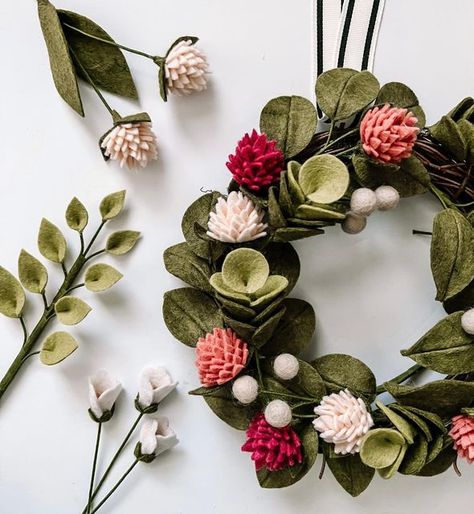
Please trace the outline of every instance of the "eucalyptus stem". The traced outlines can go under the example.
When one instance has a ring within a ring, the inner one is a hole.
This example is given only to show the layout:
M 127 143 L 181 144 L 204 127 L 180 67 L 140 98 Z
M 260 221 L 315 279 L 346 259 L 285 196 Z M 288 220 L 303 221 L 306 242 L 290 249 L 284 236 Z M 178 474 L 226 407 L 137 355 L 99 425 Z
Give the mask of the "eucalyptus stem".
M 92 497 L 94 485 L 96 471 L 98 454 L 99 450 L 100 440 L 101 436 L 102 424 L 100 421 L 98 425 L 95 448 L 94 452 L 92 469 L 88 496 L 87 513 L 90 514 L 92 507 Z
M 98 228 L 92 237 L 84 252 L 83 253 L 84 257 L 87 257 L 87 255 L 93 245 L 99 234 L 106 222 L 106 220 L 102 220 L 102 221 Z
M 19 319 L 20 321 L 23 332 L 23 341 L 22 345 L 24 345 L 25 344 L 28 337 L 28 333 L 27 329 L 23 315 L 21 315 Z
M 293 399 L 302 400 L 312 403 L 316 403 L 316 399 L 297 395 L 293 395 L 293 394 L 274 391 L 261 390 L 260 392 L 266 394 L 270 394 L 276 396 L 280 396 Z
M 330 134 L 328 136 L 328 142 L 314 155 L 319 155 L 330 148 L 336 145 L 340 142 L 346 138 L 355 134 L 359 131 L 359 128 L 355 128 L 345 133 L 331 142 L 329 142 Z
M 422 365 L 416 364 L 411 367 L 402 373 L 388 381 L 393 382 L 399 384 L 405 381 L 420 371 L 424 369 Z M 387 391 L 385 384 L 380 384 L 376 389 L 376 394 L 378 395 L 383 393 Z

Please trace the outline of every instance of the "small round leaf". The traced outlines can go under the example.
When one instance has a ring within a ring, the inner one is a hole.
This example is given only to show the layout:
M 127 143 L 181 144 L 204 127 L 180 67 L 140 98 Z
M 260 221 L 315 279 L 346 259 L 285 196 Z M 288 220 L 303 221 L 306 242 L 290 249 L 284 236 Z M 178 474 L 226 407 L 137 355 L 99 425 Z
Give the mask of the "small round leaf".
M 110 288 L 124 276 L 121 273 L 108 264 L 99 263 L 89 267 L 86 271 L 85 278 L 85 285 L 87 289 L 93 292 L 100 292 Z
M 26 300 L 24 291 L 19 281 L 9 272 L 7 270 L 0 266 L 0 313 L 8 317 L 14 318 L 18 318 L 21 314 Z
M 40 359 L 43 364 L 48 365 L 53 365 L 57 364 L 65 359 L 75 351 L 78 347 L 78 345 L 74 338 L 69 334 L 65 332 L 55 332 L 47 337 L 42 346 L 40 353 Z
M 91 310 L 91 307 L 85 302 L 77 297 L 69 296 L 63 296 L 55 305 L 55 311 L 59 321 L 65 325 L 75 325 L 82 321 L 88 314 Z
M 116 255 L 122 255 L 127 253 L 132 250 L 138 240 L 140 236 L 140 232 L 129 230 L 124 230 L 112 233 L 108 238 L 106 244 L 106 251 L 111 254 Z
M 361 459 L 366 465 L 376 469 L 386 468 L 392 465 L 397 459 L 405 443 L 404 437 L 396 429 L 379 428 L 370 430 L 363 439 L 360 453 Z
M 124 206 L 125 200 L 126 191 L 122 190 L 108 195 L 102 199 L 99 207 L 101 216 L 103 221 L 109 220 L 119 215 L 122 211 Z
M 84 205 L 75 197 L 74 197 L 69 204 L 66 210 L 66 215 L 65 215 L 68 226 L 73 230 L 78 232 L 82 232 L 86 226 L 88 222 L 88 213 Z
M 64 261 L 67 248 L 67 244 L 65 239 L 58 227 L 43 217 L 40 227 L 38 237 L 38 247 L 41 254 L 47 259 L 53 262 L 60 263 Z
M 18 261 L 18 267 L 19 277 L 22 284 L 27 290 L 33 293 L 40 294 L 44 292 L 48 279 L 48 275 L 46 267 L 36 258 L 24 250 L 21 250 Z
M 240 248 L 229 253 L 225 259 L 222 268 L 222 278 L 225 284 L 234 291 L 246 294 L 253 293 L 265 285 L 269 275 L 269 265 L 263 254 L 255 250 L 248 248 Z

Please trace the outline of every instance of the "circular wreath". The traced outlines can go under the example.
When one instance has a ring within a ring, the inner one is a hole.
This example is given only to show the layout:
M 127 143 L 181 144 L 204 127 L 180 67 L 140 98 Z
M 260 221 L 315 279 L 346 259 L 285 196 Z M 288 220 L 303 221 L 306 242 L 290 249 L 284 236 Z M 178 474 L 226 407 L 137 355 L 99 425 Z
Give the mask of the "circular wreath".
M 204 194 L 187 209 L 181 225 L 186 242 L 168 248 L 163 255 L 167 270 L 191 286 L 166 292 L 163 307 L 165 323 L 176 339 L 196 350 L 196 364 L 202 386 L 190 394 L 201 395 L 216 415 L 234 428 L 246 430 L 247 439 L 241 450 L 251 453 L 261 487 L 288 487 L 303 477 L 322 453 L 323 469 L 326 463 L 339 484 L 354 497 L 366 489 L 377 470 L 384 479 L 398 473 L 432 477 L 455 465 L 458 456 L 474 462 L 474 234 L 473 223 L 474 99 L 465 99 L 437 123 L 426 129 L 424 114 L 413 91 L 401 83 L 392 82 L 381 87 L 372 73 L 340 68 L 323 73 L 316 82 L 317 107 L 324 113 L 330 130 L 317 133 L 317 108 L 308 100 L 297 96 L 272 98 L 261 111 L 260 133 L 245 134 L 226 164 L 233 177 L 226 196 L 214 191 Z M 400 198 L 430 192 L 437 196 L 443 208 L 434 218 L 431 248 L 431 266 L 439 300 L 449 314 L 402 354 L 416 362 L 406 372 L 379 386 L 373 373 L 362 361 L 345 354 L 327 354 L 309 362 L 297 357 L 311 340 L 315 327 L 315 314 L 309 302 L 288 297 L 299 277 L 300 261 L 290 241 L 324 233 L 324 227 L 339 225 L 350 235 L 362 231 L 371 212 L 395 208 Z M 417 385 L 403 383 L 424 369 L 442 373 L 446 378 Z M 393 399 L 388 405 L 376 398 L 387 391 Z

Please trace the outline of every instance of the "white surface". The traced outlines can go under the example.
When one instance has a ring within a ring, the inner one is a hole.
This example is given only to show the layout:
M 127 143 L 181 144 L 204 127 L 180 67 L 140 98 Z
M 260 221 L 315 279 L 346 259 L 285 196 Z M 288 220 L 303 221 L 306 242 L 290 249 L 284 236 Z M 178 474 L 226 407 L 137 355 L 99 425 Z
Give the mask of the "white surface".
M 162 322 L 161 305 L 163 292 L 180 284 L 163 269 L 162 251 L 182 239 L 179 226 L 182 213 L 202 188 L 224 188 L 229 179 L 224 161 L 240 136 L 257 125 L 260 108 L 274 95 L 297 94 L 311 97 L 311 1 L 253 0 L 184 0 L 180 2 L 105 0 L 98 2 L 62 0 L 61 6 L 88 15 L 109 30 L 119 42 L 161 53 L 177 35 L 197 33 L 213 67 L 212 85 L 206 94 L 162 103 L 158 97 L 154 64 L 129 56 L 142 99 L 140 107 L 151 113 L 160 142 L 159 164 L 135 175 L 103 163 L 95 141 L 111 122 L 92 91 L 82 86 L 87 121 L 82 120 L 55 94 L 33 2 L 0 3 L 2 177 L 0 210 L 1 264 L 15 271 L 18 252 L 23 247 L 36 254 L 36 233 L 42 215 L 65 228 L 63 213 L 70 198 L 76 194 L 93 213 L 102 195 L 126 187 L 130 212 L 116 226 L 140 229 L 145 236 L 133 254 L 113 261 L 125 273 L 125 279 L 106 295 L 80 294 L 94 309 L 87 319 L 72 331 L 80 343 L 80 350 L 62 365 L 51 369 L 31 361 L 2 402 L 0 414 L 0 510 L 2 514 L 79 513 L 86 495 L 96 426 L 88 419 L 86 376 L 100 366 L 120 376 L 126 389 L 113 422 L 106 426 L 100 471 L 136 415 L 131 403 L 136 393 L 136 376 L 143 365 L 151 361 L 165 363 L 180 382 L 179 390 L 163 407 L 180 437 L 182 444 L 155 464 L 139 466 L 126 485 L 100 512 L 122 514 L 146 510 L 171 514 L 235 514 L 247 511 L 277 514 L 312 512 L 397 514 L 440 513 L 472 506 L 472 469 L 462 466 L 465 476 L 460 480 L 451 472 L 432 479 L 397 477 L 387 482 L 377 478 L 363 496 L 353 499 L 341 490 L 328 471 L 319 483 L 316 468 L 294 488 L 278 491 L 259 490 L 248 455 L 238 451 L 244 436 L 221 423 L 200 400 L 185 393 L 198 385 L 192 350 L 175 342 Z M 317 310 L 318 327 L 311 355 L 345 351 L 363 359 L 383 381 L 411 365 L 398 354 L 444 314 L 434 300 L 434 289 L 429 268 L 429 238 L 411 236 L 411 228 L 429 229 L 437 204 L 429 198 L 402 201 L 397 211 L 373 215 L 361 236 L 347 236 L 339 229 L 296 245 L 302 258 L 302 274 L 294 295 L 311 301 Z M 411 85 L 418 94 L 430 121 L 435 121 L 463 97 L 471 94 L 474 81 L 472 24 L 474 5 L 471 1 L 388 0 L 376 57 L 375 71 L 381 81 L 400 80 Z M 21 332 L 17 321 L 0 319 L 0 367 L 3 372 L 17 350 Z M 123 114 L 137 112 L 140 106 L 108 97 Z M 36 297 L 27 313 L 30 324 L 35 319 L 40 302 Z M 118 474 L 132 458 L 128 454 L 117 469 Z M 61 274 L 50 265 L 53 284 Z

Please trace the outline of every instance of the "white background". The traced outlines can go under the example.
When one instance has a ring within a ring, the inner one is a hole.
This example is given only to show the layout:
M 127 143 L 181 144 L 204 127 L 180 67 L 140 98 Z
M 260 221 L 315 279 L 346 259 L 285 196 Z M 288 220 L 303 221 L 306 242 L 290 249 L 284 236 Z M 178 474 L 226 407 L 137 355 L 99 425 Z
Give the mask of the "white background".
M 244 435 L 219 421 L 199 398 L 187 397 L 187 391 L 198 386 L 193 351 L 175 342 L 164 325 L 161 312 L 162 294 L 180 283 L 167 274 L 162 263 L 163 249 L 182 240 L 179 221 L 186 207 L 200 194 L 200 188 L 224 190 L 229 178 L 224 162 L 243 133 L 257 126 L 260 109 L 269 98 L 282 94 L 298 94 L 312 98 L 311 2 L 274 0 L 183 0 L 179 2 L 150 0 L 62 1 L 61 6 L 90 16 L 122 43 L 161 54 L 178 35 L 198 34 L 213 69 L 209 91 L 189 98 L 173 98 L 165 105 L 158 97 L 155 65 L 135 56 L 128 57 L 141 97 L 140 105 L 107 96 L 121 114 L 149 111 L 160 142 L 160 161 L 137 174 L 103 162 L 96 141 L 110 126 L 109 116 L 90 89 L 82 87 L 87 120 L 80 119 L 58 96 L 53 86 L 33 0 L 0 3 L 1 93 L 1 139 L 0 263 L 15 272 L 18 252 L 22 247 L 37 255 L 36 234 L 42 215 L 66 229 L 63 213 L 68 201 L 76 194 L 93 213 L 104 194 L 127 188 L 129 212 L 111 227 L 141 229 L 144 238 L 132 254 L 112 262 L 126 277 L 111 291 L 102 295 L 80 292 L 94 309 L 86 320 L 71 331 L 81 344 L 75 355 L 58 367 L 48 369 L 32 359 L 0 405 L 0 510 L 2 514 L 79 514 L 86 496 L 96 427 L 87 416 L 87 376 L 101 366 L 120 376 L 126 389 L 118 405 L 116 417 L 105 428 L 100 465 L 101 470 L 135 416 L 133 405 L 138 371 L 148 362 L 163 362 L 180 382 L 179 390 L 162 406 L 182 440 L 180 446 L 151 466 L 142 465 L 101 512 L 124 514 L 139 511 L 193 514 L 257 512 L 277 514 L 310 512 L 399 514 L 440 513 L 472 506 L 472 469 L 461 465 L 465 477 L 458 479 L 452 471 L 432 479 L 397 476 L 388 482 L 376 478 L 367 492 L 355 500 L 348 496 L 328 473 L 318 482 L 319 465 L 294 488 L 277 491 L 259 489 L 249 457 L 239 451 Z M 430 197 L 403 201 L 395 212 L 373 215 L 365 233 L 351 238 L 335 227 L 322 236 L 296 244 L 302 260 L 302 279 L 292 295 L 310 300 L 317 312 L 318 328 L 310 355 L 344 351 L 365 360 L 382 382 L 411 365 L 400 353 L 444 315 L 436 301 L 429 266 L 429 238 L 411 235 L 412 228 L 429 229 L 438 206 Z M 474 82 L 472 25 L 474 5 L 471 1 L 387 0 L 374 69 L 382 83 L 397 79 L 410 85 L 417 93 L 432 123 L 463 97 L 471 94 Z M 21 334 L 17 320 L 0 319 L 0 371 L 4 371 L 18 350 Z M 40 299 L 33 297 L 26 313 L 30 326 L 39 314 Z M 58 284 L 60 270 L 49 264 L 52 285 Z M 119 464 L 118 474 L 132 461 L 131 449 Z M 76 233 L 66 231 L 76 247 Z

